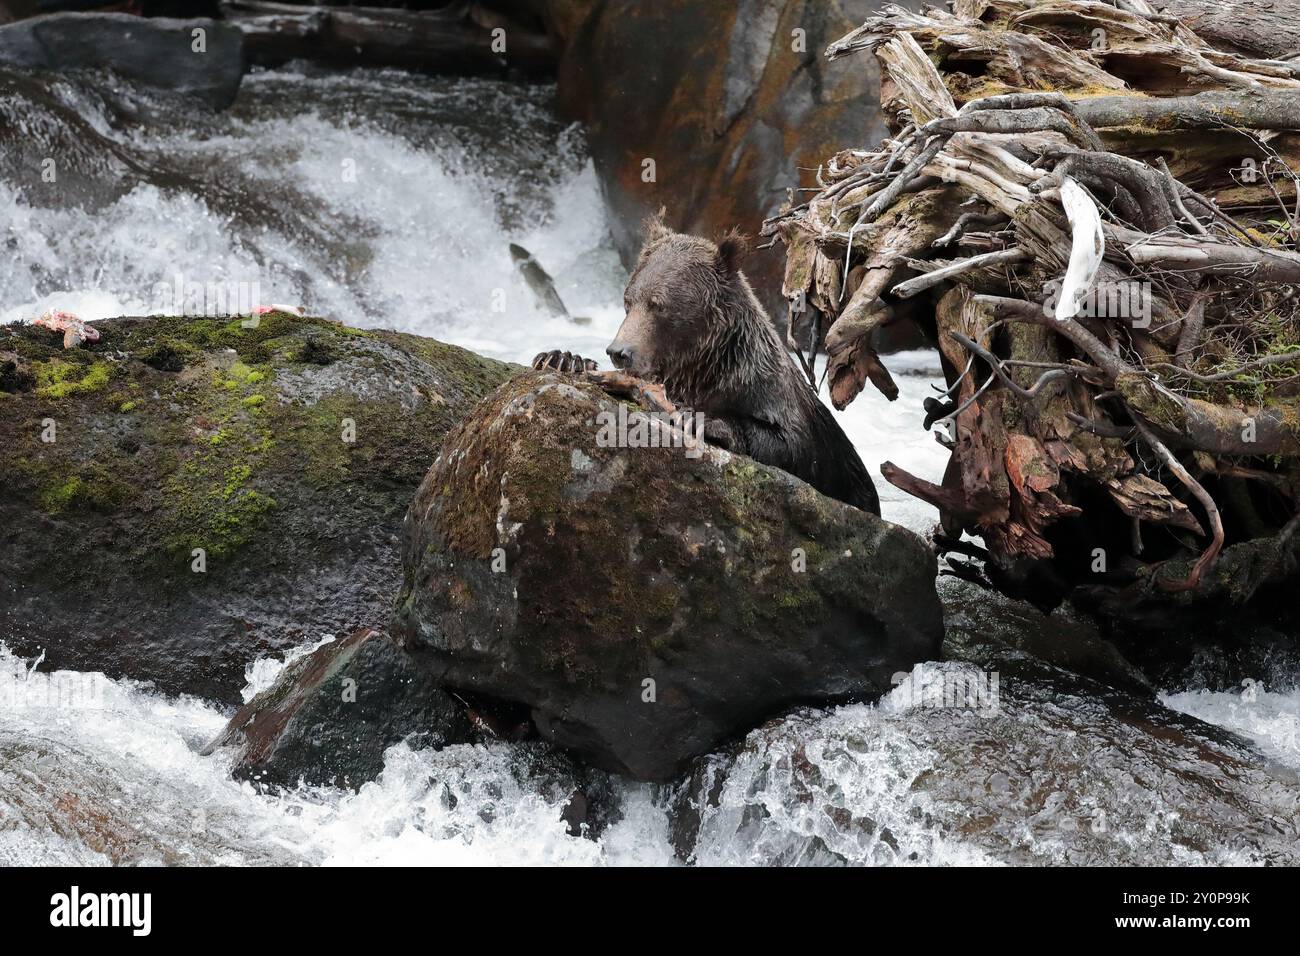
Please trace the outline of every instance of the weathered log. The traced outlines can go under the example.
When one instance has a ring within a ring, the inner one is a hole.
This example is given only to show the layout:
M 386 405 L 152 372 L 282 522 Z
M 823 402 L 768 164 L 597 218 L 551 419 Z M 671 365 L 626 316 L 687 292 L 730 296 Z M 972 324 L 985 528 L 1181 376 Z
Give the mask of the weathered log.
M 1028 258 L 1028 254 L 1016 246 L 1008 249 L 998 250 L 964 259 L 926 272 L 922 275 L 900 283 L 891 290 L 892 294 L 900 298 L 908 298 L 963 273 L 1008 263 L 1022 262 Z M 908 260 L 908 265 L 912 264 L 915 260 Z
M 1300 128 L 1300 97 L 1295 90 L 1252 89 L 1201 93 L 1196 95 L 1162 98 L 1126 96 L 1104 96 L 1081 100 L 1076 105 L 1079 115 L 1095 128 L 1141 126 L 1162 130 L 1200 130 L 1230 127 L 1271 130 L 1294 130 Z
M 1151 0 L 1151 4 L 1157 12 L 1187 21 L 1199 36 L 1219 47 L 1252 57 L 1293 57 L 1300 48 L 1300 0 L 1269 0 L 1267 4 L 1244 3 L 1239 0 Z
M 471 3 L 455 3 L 443 8 L 425 11 L 359 7 L 311 7 L 260 0 L 222 0 L 223 17 L 244 32 L 247 54 L 253 63 L 276 66 L 292 59 L 305 59 L 336 66 L 388 66 L 430 73 L 489 74 L 517 70 L 530 74 L 552 74 L 558 62 L 558 51 L 548 35 L 514 24 Z

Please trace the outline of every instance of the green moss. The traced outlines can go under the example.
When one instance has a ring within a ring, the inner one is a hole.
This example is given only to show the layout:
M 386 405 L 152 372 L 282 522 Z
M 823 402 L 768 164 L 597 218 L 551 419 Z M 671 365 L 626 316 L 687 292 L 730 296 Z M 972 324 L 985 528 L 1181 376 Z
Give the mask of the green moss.
M 779 592 L 775 595 L 774 603 L 779 607 L 790 610 L 815 607 L 821 605 L 821 599 L 814 589 L 807 587 Z
M 225 371 L 228 377 L 224 385 L 228 388 L 237 388 L 249 382 L 251 377 L 255 374 L 253 369 L 241 361 L 237 360 Z
M 248 545 L 262 532 L 267 517 L 279 507 L 276 498 L 258 486 L 275 476 L 270 473 L 274 464 L 270 454 L 275 444 L 271 430 L 260 420 L 263 393 L 246 394 L 265 373 L 237 359 L 210 380 L 219 387 L 193 393 L 190 401 L 198 400 L 194 418 L 217 429 L 202 442 L 201 449 L 190 454 L 163 487 L 168 518 L 167 551 L 185 553 L 200 546 L 213 556 L 224 556 Z
M 1142 413 L 1147 419 L 1171 431 L 1180 432 L 1186 428 L 1186 415 L 1177 401 L 1157 389 L 1145 375 L 1133 373 L 1119 375 L 1115 381 L 1116 388 L 1127 402 Z
M 36 364 L 34 369 L 37 383 L 37 394 L 47 398 L 62 399 L 75 395 L 95 393 L 105 388 L 113 376 L 113 367 L 108 361 L 96 361 L 88 366 L 58 360 Z
M 217 484 L 211 475 L 221 461 L 214 452 L 199 455 L 166 483 L 166 491 L 174 519 L 173 530 L 169 540 L 169 551 L 187 552 L 194 547 L 203 547 L 209 555 L 222 556 L 231 553 L 248 544 L 261 529 L 266 516 L 278 508 L 278 502 L 272 497 L 249 486 L 255 472 L 249 462 L 236 462 L 225 467 Z
M 42 508 L 48 513 L 57 513 L 63 511 L 76 497 L 81 490 L 82 484 L 80 477 L 72 475 L 42 491 L 40 497 Z
M 266 343 L 303 333 L 303 329 L 321 328 L 337 335 L 351 337 L 355 331 L 323 319 L 299 316 L 277 312 L 258 317 L 255 326 L 244 326 L 245 319 L 222 317 L 217 318 L 185 316 L 157 317 L 128 331 L 126 345 L 130 354 L 157 366 L 158 355 L 168 360 L 172 355 L 180 358 L 182 367 L 205 353 L 222 349 L 234 349 L 243 363 L 255 364 L 266 362 L 272 357 L 273 350 L 266 348 Z
M 128 495 L 128 488 L 113 475 L 110 470 L 100 464 L 87 464 L 74 473 L 57 474 L 57 466 L 49 466 L 44 472 L 46 477 L 37 495 L 37 502 L 43 512 L 52 516 L 66 512 L 84 509 L 102 512 L 110 512 L 116 509 Z M 29 473 L 43 473 L 39 468 L 29 469 Z
M 234 496 L 248 481 L 252 473 L 251 467 L 247 464 L 241 463 L 230 467 L 226 473 L 226 481 L 223 491 L 223 496 L 228 499 Z
M 185 565 L 177 560 L 199 546 L 213 556 L 238 552 L 250 568 L 278 553 L 281 541 L 320 540 L 399 519 L 449 427 L 481 396 L 515 372 L 515 368 L 454 347 L 399 333 L 357 331 L 328 321 L 280 314 L 263 316 L 256 327 L 246 328 L 239 319 L 176 316 L 101 322 L 102 341 L 65 352 L 58 337 L 40 327 L 14 327 L 3 343 L 33 372 L 30 390 L 2 397 L 13 410 L 0 417 L 0 456 L 14 495 L 33 512 L 61 516 L 62 528 L 97 527 L 91 512 L 113 512 L 121 558 L 153 575 Z M 336 374 L 315 369 L 343 359 L 356 362 L 359 381 L 408 377 L 428 399 L 416 404 L 378 389 L 352 391 Z M 32 424 L 52 413 L 60 424 L 57 443 L 36 444 Z M 356 442 L 343 441 L 343 419 L 356 422 Z M 284 386 L 307 383 L 303 398 Z M 95 565 L 98 551 L 82 555 Z
M 203 357 L 203 352 L 188 342 L 173 336 L 163 335 L 152 339 L 147 343 L 128 351 L 132 357 L 157 370 L 167 372 L 181 372 L 186 366 Z
M 297 364 L 318 365 L 328 365 L 344 356 L 342 350 L 325 336 L 317 334 L 271 340 L 264 344 L 269 349 L 273 349 L 284 361 Z
M 731 480 L 725 484 L 725 491 L 728 496 L 734 522 L 741 529 L 751 524 L 744 517 L 765 507 L 765 503 L 773 493 L 777 480 L 771 473 L 758 467 L 751 459 L 734 458 L 728 472 Z

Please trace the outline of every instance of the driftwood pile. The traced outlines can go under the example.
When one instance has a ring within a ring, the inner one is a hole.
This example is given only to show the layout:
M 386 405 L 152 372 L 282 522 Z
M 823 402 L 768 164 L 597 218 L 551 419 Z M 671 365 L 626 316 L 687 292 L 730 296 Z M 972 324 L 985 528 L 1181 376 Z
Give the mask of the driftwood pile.
M 1146 1 L 955 0 L 948 9 L 916 13 L 892 6 L 831 46 L 826 56 L 876 55 L 892 136 L 875 148 L 846 149 L 822 164 L 812 196 L 765 223 L 764 233 L 787 246 L 785 293 L 812 335 L 806 370 L 824 349 L 832 401 L 843 409 L 869 382 L 892 401 L 898 390 L 871 346 L 872 332 L 886 323 L 913 319 L 934 328 L 949 388 L 926 402 L 926 425 L 952 453 L 942 484 L 927 482 L 886 461 L 881 470 L 889 482 L 938 507 L 942 517 L 934 539 L 951 572 L 1051 608 L 1065 598 L 1134 618 L 1141 612 L 1240 606 L 1294 577 L 1300 489 L 1300 57 L 1266 59 L 1215 47 L 1198 36 L 1191 20 L 1156 12 Z

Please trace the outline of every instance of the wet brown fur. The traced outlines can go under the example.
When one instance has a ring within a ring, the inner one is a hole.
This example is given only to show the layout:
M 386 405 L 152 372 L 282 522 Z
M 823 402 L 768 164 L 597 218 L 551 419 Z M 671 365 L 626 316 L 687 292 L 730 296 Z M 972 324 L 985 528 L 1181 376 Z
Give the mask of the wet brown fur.
M 850 441 L 799 371 L 738 266 L 745 252 L 745 239 L 733 231 L 718 243 L 670 231 L 657 216 L 647 223 L 643 249 L 625 292 L 626 318 L 608 352 L 615 363 L 633 374 L 663 384 L 667 395 L 680 407 L 705 414 L 705 435 L 710 441 L 795 474 L 828 495 L 878 515 L 879 507 L 875 486 Z

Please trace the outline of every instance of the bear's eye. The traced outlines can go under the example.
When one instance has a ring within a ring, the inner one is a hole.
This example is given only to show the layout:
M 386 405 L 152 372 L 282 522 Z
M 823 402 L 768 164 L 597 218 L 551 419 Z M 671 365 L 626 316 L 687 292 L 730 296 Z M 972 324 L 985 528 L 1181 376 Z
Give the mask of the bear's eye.
M 653 311 L 660 312 L 664 310 L 664 301 L 661 299 L 656 297 L 651 299 L 649 304 Z

